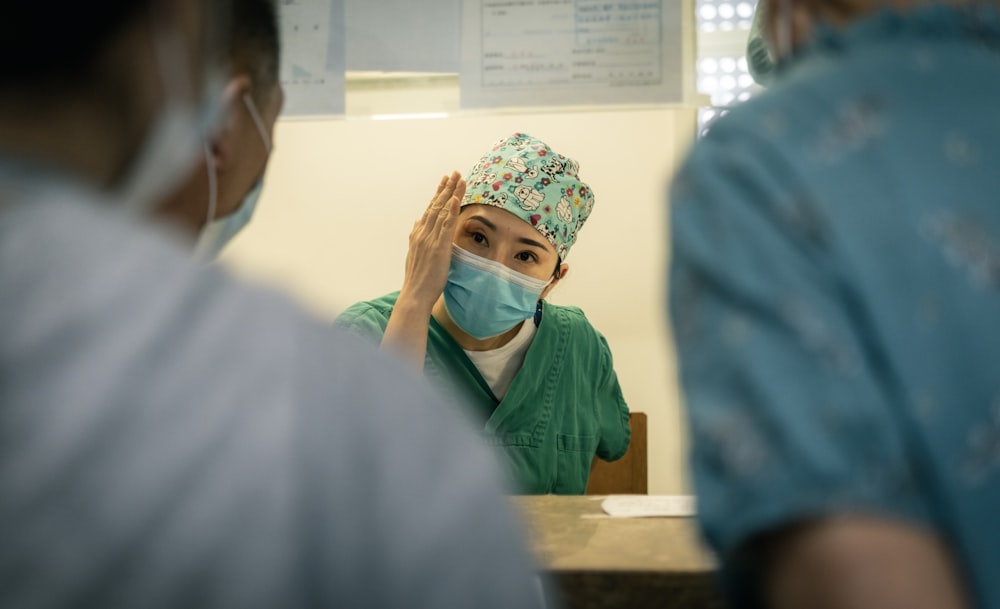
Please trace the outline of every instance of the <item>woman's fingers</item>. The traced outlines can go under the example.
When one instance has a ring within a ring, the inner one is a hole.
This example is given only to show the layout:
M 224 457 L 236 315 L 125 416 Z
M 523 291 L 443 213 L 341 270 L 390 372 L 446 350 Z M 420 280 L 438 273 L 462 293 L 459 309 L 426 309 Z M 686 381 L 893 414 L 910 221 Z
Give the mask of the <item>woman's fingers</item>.
M 442 189 L 437 194 L 434 201 L 434 206 L 439 209 L 450 199 L 454 192 L 460 177 L 457 172 L 453 172 L 451 176 L 448 177 Z
M 443 175 L 441 179 L 436 191 L 435 196 L 432 200 L 438 196 L 444 189 L 448 182 L 449 176 Z
M 465 196 L 467 187 L 466 181 L 459 176 L 459 178 L 453 196 L 458 199 L 460 205 Z
M 431 225 L 431 230 L 438 230 L 442 219 L 442 213 L 449 204 L 449 202 L 455 194 L 458 188 L 459 183 L 463 182 L 459 173 L 455 171 L 447 180 L 443 188 L 437 194 L 425 215 L 425 222 Z
M 441 195 L 447 187 L 449 180 L 449 176 L 442 176 L 435 193 L 420 219 L 418 222 L 426 222 L 436 207 L 439 199 Z
M 406 272 L 403 289 L 411 297 L 421 302 L 431 303 L 439 297 L 446 283 L 451 256 L 451 247 L 463 197 L 466 190 L 466 185 L 459 172 L 454 172 L 449 176 L 445 176 L 439 183 L 437 192 L 421 218 L 415 222 L 410 237 L 410 245 L 406 260 Z
M 440 242 L 446 242 L 450 244 L 453 237 L 454 226 L 460 213 L 461 206 L 461 202 L 464 197 L 466 186 L 464 180 L 460 179 L 455 189 L 454 193 L 448 200 L 442 211 L 441 216 L 442 220 L 438 227 L 439 231 L 437 236 Z
M 448 176 L 444 176 L 438 186 L 437 193 L 421 218 L 416 221 L 411 232 L 411 244 L 421 248 L 444 249 L 442 242 L 446 240 L 450 242 L 455 221 L 460 209 L 460 205 L 466 189 L 466 184 L 457 171 Z

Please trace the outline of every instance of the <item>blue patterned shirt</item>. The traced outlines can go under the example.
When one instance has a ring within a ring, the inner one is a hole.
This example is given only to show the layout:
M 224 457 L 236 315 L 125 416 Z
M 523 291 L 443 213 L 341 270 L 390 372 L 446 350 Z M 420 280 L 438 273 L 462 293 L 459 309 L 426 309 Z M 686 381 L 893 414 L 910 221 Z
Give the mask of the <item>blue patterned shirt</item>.
M 841 512 L 885 516 L 935 531 L 956 557 L 977 607 L 1000 608 L 1000 18 L 994 11 L 925 6 L 903 16 L 885 10 L 838 33 L 826 27 L 782 69 L 771 89 L 718 120 L 694 148 L 672 187 L 671 310 L 692 437 L 691 462 L 704 534 L 723 560 L 726 581 L 737 595 L 746 579 L 741 550 L 757 535 L 792 523 Z

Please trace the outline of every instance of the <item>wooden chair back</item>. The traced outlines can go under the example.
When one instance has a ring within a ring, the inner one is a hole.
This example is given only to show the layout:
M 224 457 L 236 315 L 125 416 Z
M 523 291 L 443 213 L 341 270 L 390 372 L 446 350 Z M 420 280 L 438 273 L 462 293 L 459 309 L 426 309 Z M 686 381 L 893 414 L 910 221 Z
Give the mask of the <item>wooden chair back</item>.
M 631 429 L 631 438 L 629 448 L 622 458 L 614 462 L 606 462 L 596 458 L 593 462 L 586 495 L 630 494 L 648 494 L 647 449 L 647 417 L 645 413 L 632 412 L 629 417 Z

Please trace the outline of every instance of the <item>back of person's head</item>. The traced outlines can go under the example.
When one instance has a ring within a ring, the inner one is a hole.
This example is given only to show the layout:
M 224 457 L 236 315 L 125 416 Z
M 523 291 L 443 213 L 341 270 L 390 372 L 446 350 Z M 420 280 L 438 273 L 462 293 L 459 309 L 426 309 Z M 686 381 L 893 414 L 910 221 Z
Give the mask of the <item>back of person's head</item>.
M 124 25 L 143 11 L 148 11 L 153 0 L 54 0 L 49 2 L 9 2 L 0 23 L 0 91 L 45 85 L 49 86 L 88 79 L 95 60 L 104 47 Z
M 746 47 L 746 55 L 750 74 L 759 85 L 767 86 L 771 84 L 778 64 L 782 59 L 781 55 L 788 54 L 791 49 L 781 49 L 781 39 L 786 38 L 785 45 L 798 46 L 810 38 L 815 25 L 820 23 L 836 27 L 847 27 L 879 11 L 888 9 L 904 12 L 926 4 L 943 3 L 967 7 L 972 11 L 985 7 L 1000 11 L 1000 0 L 758 0 Z
M 6 157 L 64 173 L 109 192 L 113 198 L 137 210 L 148 210 L 193 164 L 200 149 L 200 135 L 214 119 L 211 100 L 218 95 L 217 76 L 225 62 L 234 5 L 248 0 L 54 0 L 39 2 L 10 2 L 0 22 L 0 148 Z
M 227 55 L 231 65 L 230 73 L 244 73 L 250 76 L 253 82 L 253 95 L 258 103 L 263 101 L 262 96 L 278 84 L 280 59 L 280 40 L 276 0 L 237 0 L 233 5 L 231 28 Z
M 47 2 L 21 1 L 9 2 L 0 21 L 0 90 L 1 94 L 37 92 L 47 95 L 102 84 L 98 66 L 102 54 L 128 27 L 140 23 L 149 24 L 159 20 L 179 3 L 175 0 L 51 0 Z M 201 16 L 205 19 L 204 39 L 200 40 L 206 57 L 218 55 L 222 50 L 230 0 L 204 0 L 191 4 L 203 12 Z M 248 0 L 240 0 L 235 4 L 242 4 Z

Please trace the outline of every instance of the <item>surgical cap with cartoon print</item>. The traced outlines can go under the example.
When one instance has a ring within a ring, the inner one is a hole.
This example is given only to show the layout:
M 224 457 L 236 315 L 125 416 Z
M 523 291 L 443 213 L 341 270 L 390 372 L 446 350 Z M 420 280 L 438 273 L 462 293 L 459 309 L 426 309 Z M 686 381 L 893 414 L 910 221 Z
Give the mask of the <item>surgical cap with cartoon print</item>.
M 543 142 L 527 134 L 516 133 L 500 141 L 476 163 L 467 179 L 468 187 L 462 206 L 477 204 L 492 205 L 507 210 L 530 224 L 552 244 L 561 259 L 565 260 L 581 229 L 593 209 L 594 197 L 588 185 L 579 180 L 579 163 L 555 152 Z

